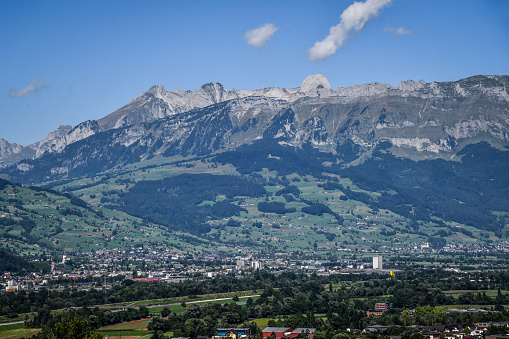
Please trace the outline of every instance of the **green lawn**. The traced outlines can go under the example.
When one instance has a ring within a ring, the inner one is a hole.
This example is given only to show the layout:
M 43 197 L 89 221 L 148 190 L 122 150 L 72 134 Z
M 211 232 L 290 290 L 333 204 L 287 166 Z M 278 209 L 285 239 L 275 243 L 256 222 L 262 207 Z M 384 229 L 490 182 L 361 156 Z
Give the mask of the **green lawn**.
M 273 318 L 259 318 L 254 320 L 254 323 L 262 330 L 267 327 L 268 322 Z

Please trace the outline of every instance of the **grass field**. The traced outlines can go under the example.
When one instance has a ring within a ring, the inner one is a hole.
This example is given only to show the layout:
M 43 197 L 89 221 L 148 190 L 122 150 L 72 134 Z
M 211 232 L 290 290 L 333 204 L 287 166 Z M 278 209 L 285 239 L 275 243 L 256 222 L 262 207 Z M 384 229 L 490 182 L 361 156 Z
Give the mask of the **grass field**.
M 151 334 L 152 332 L 147 329 L 150 320 L 143 320 L 139 321 L 134 321 L 105 326 L 95 330 L 100 334 L 109 338 L 115 338 L 119 337 L 126 338 L 136 338 Z
M 254 322 L 258 327 L 259 328 L 262 330 L 267 327 L 268 322 L 273 318 L 257 318 L 259 319 L 255 319 Z
M 497 289 L 492 289 L 494 290 L 453 290 L 443 291 L 443 293 L 447 295 L 451 295 L 456 298 L 460 295 L 462 294 L 471 293 L 485 293 L 489 297 L 495 297 L 499 294 Z M 509 291 L 505 290 L 502 290 L 501 293 L 505 295 L 505 294 L 509 294 Z
M 24 323 L 19 323 L 21 324 L 16 324 L 10 325 L 0 326 L 0 338 L 5 339 L 18 339 L 29 337 L 39 332 L 41 330 L 39 329 L 25 329 L 25 327 Z
M 451 309 L 486 309 L 488 310 L 494 307 L 494 305 L 442 305 L 440 306 L 436 306 L 437 310 L 438 308 Z

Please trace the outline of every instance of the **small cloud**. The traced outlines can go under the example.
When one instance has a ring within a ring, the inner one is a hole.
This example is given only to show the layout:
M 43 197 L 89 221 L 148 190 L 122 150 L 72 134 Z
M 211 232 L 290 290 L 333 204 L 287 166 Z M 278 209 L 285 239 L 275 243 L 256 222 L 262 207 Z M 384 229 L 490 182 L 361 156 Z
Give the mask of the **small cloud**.
M 280 28 L 271 23 L 267 23 L 267 24 L 255 29 L 247 31 L 244 35 L 245 40 L 246 38 L 246 43 L 255 47 L 260 48 L 266 47 L 266 42 L 270 40 L 273 35 Z
M 41 90 L 49 87 L 49 86 L 45 84 L 40 80 L 36 79 L 32 79 L 29 85 L 26 87 L 22 89 L 18 90 L 11 90 L 9 94 L 10 97 L 14 98 L 21 97 L 27 95 L 31 93 L 39 92 Z
M 406 31 L 404 27 L 394 28 L 388 26 L 385 28 L 385 32 L 389 32 L 394 33 L 398 35 L 403 35 L 412 34 L 413 32 L 414 31 L 407 30 Z
M 312 61 L 324 60 L 332 55 L 336 53 L 337 49 L 343 46 L 344 42 L 349 38 L 359 32 L 372 18 L 377 16 L 380 9 L 392 2 L 392 0 L 367 0 L 364 2 L 355 2 L 343 11 L 340 17 L 341 20 L 339 24 L 330 28 L 329 34 L 324 40 L 316 42 L 308 51 L 311 62 Z

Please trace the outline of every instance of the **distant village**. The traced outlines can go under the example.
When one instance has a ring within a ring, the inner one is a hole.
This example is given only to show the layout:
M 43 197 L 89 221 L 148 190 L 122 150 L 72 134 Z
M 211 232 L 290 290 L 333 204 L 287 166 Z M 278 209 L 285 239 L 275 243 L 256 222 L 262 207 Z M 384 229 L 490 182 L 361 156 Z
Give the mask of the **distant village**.
M 70 269 L 66 264 L 69 259 L 65 254 L 57 264 L 55 261 L 51 262 L 51 272 L 46 274 L 34 272 L 21 276 L 11 275 L 8 271 L 1 277 L 0 282 L 5 286 L 4 292 L 13 292 L 23 290 L 28 291 L 44 289 L 81 288 L 87 288 L 96 287 L 107 288 L 115 284 L 119 284 L 126 280 L 130 280 L 151 283 L 177 283 L 187 279 L 196 278 L 212 278 L 218 275 L 232 274 L 242 276 L 249 274 L 253 271 L 264 269 L 272 272 L 299 271 L 308 274 L 316 274 L 321 275 L 367 273 L 373 274 L 392 275 L 404 273 L 400 270 L 390 269 L 384 269 L 382 255 L 374 255 L 372 263 L 354 259 L 341 259 L 336 261 L 324 260 L 305 260 L 301 261 L 280 259 L 254 259 L 250 257 L 238 256 L 232 259 L 226 258 L 219 259 L 211 254 L 201 258 L 193 257 L 193 261 L 198 262 L 198 259 L 206 264 L 193 264 L 187 265 L 179 264 L 179 260 L 186 259 L 184 255 L 172 254 L 171 258 L 174 263 L 172 267 L 159 270 L 145 270 L 137 268 L 133 270 L 111 269 L 116 266 L 118 258 L 110 257 L 109 253 L 100 253 L 96 252 L 99 257 L 90 261 L 87 265 L 83 265 L 79 268 Z M 144 253 L 138 260 L 142 260 L 148 264 L 158 259 L 158 252 Z M 221 265 L 208 265 L 212 262 L 217 263 L 218 261 L 229 262 Z M 134 251 L 132 255 L 131 259 L 135 257 Z

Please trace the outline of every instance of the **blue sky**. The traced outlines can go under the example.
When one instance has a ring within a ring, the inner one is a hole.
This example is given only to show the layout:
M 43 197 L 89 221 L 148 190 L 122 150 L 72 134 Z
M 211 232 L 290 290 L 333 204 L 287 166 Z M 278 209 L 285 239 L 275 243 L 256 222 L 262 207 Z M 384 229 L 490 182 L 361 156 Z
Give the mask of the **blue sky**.
M 263 1 L 114 1 L 0 0 L 0 138 L 25 145 L 39 140 L 62 124 L 75 125 L 89 119 L 99 119 L 125 104 L 155 84 L 163 84 L 167 90 L 176 89 L 196 90 L 206 82 L 218 82 L 228 89 L 255 89 L 263 87 L 298 87 L 308 74 L 323 73 L 334 88 L 376 81 L 396 85 L 401 80 L 451 81 L 478 74 L 509 74 L 509 0 L 366 0 L 375 7 L 360 26 L 350 29 L 343 13 L 355 1 L 301 1 L 297 0 Z M 339 24 L 348 37 L 340 41 L 334 54 L 313 58 L 309 49 L 329 35 L 330 28 Z M 264 34 L 254 44 L 245 33 L 267 25 Z

